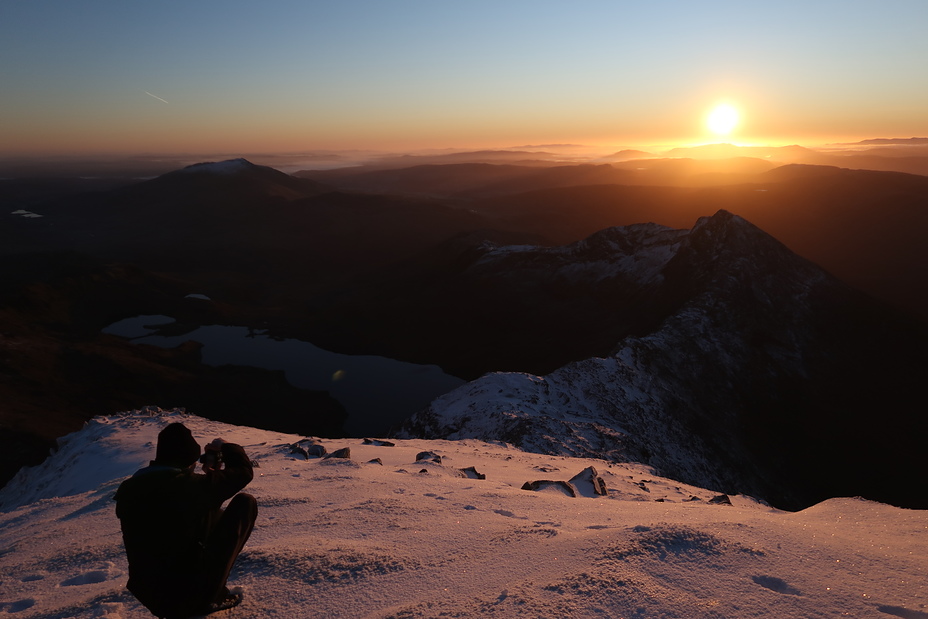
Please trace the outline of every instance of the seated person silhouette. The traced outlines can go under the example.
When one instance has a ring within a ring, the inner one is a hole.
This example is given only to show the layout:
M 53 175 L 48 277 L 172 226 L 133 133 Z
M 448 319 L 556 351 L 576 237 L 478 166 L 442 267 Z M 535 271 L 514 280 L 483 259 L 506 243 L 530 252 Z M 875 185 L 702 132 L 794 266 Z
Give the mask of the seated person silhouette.
M 252 464 L 241 446 L 218 439 L 206 446 L 204 457 L 200 459 L 200 447 L 187 427 L 180 423 L 171 423 L 159 433 L 155 460 L 121 484 L 116 494 L 116 513 L 120 521 L 129 567 L 128 590 L 158 618 L 178 619 L 211 613 L 238 605 L 242 594 L 230 592 L 226 585 L 232 566 L 252 531 L 257 515 L 256 500 L 249 494 L 238 494 L 253 478 Z M 194 472 L 198 458 L 203 464 L 203 474 Z M 233 496 L 226 509 L 222 510 L 222 503 Z

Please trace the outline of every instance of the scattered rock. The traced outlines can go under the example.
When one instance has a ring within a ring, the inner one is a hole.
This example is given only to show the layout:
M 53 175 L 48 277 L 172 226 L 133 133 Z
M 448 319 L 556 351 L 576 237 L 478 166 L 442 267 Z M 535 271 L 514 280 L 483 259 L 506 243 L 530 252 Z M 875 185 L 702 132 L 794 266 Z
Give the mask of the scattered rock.
M 319 444 L 310 444 L 306 449 L 307 453 L 309 457 L 325 457 L 327 454 L 327 449 L 323 445 Z
M 380 446 L 387 447 L 391 447 L 395 446 L 395 443 L 389 441 L 378 439 L 363 438 L 363 444 L 368 445 Z
M 597 470 L 593 466 L 589 466 L 570 479 L 570 483 L 584 496 L 592 497 L 593 496 L 607 496 L 608 494 L 605 482 L 598 474 Z
M 315 440 L 309 438 L 305 438 L 290 445 L 290 453 L 304 456 L 304 458 L 308 459 L 312 457 L 324 457 L 327 452 L 326 448 L 322 445 L 315 442 Z
M 477 472 L 474 466 L 470 466 L 465 468 L 459 469 L 467 478 L 483 480 L 486 479 L 486 475 L 481 473 Z
M 442 458 L 441 456 L 430 451 L 425 451 L 417 454 L 416 459 L 417 462 L 425 460 L 437 463 L 442 463 Z
M 345 447 L 337 450 L 325 456 L 324 455 L 324 459 L 339 458 L 350 459 L 350 447 Z
M 368 464 L 377 464 L 382 466 L 383 464 L 381 458 L 375 458 L 368 461 Z
M 419 471 L 419 474 L 429 474 L 429 473 L 428 469 L 424 469 L 424 468 Z
M 577 497 L 577 492 L 573 485 L 570 482 L 558 480 L 536 480 L 538 481 L 526 482 L 521 489 L 535 491 L 539 491 L 551 488 L 555 488 L 567 495 L 573 497 Z
M 720 494 L 708 500 L 708 503 L 713 504 L 732 505 L 730 498 L 727 494 Z

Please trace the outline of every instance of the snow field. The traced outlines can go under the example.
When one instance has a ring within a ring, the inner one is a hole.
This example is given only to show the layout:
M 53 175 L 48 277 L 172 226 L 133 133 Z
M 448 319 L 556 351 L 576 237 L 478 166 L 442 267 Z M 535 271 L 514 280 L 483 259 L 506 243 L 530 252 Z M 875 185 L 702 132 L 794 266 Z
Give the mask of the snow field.
M 43 465 L 21 473 L 0 494 L 0 617 L 137 619 L 150 616 L 124 588 L 127 571 L 112 495 L 121 481 L 152 458 L 157 432 L 171 421 L 184 421 L 202 444 L 218 436 L 242 444 L 259 466 L 248 491 L 259 500 L 258 524 L 229 581 L 245 589 L 245 603 L 227 614 L 236 619 L 272 617 L 418 618 L 423 617 L 875 617 L 928 618 L 928 514 L 850 498 L 836 498 L 795 514 L 778 511 L 746 497 L 731 496 L 732 505 L 708 503 L 717 493 L 653 476 L 647 467 L 527 453 L 505 445 L 470 440 L 448 441 L 397 440 L 392 447 L 351 439 L 316 439 L 330 451 L 350 447 L 351 460 L 307 458 L 289 448 L 302 437 L 218 423 L 190 415 L 156 410 L 96 419 L 63 440 L 60 449 Z M 555 487 L 537 492 L 520 489 L 527 480 L 568 480 L 588 466 L 596 467 L 610 495 L 569 497 Z M 426 450 L 441 456 L 441 463 L 415 458 Z M 472 466 L 487 479 L 475 479 L 459 470 Z

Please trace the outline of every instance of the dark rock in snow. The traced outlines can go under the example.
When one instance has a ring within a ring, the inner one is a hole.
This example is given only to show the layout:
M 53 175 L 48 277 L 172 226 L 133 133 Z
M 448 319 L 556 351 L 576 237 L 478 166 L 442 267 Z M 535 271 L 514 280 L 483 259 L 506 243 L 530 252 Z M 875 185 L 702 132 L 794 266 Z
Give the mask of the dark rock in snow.
M 326 456 L 327 450 L 324 445 L 317 443 L 313 438 L 304 438 L 290 446 L 290 453 L 303 455 L 306 459 L 313 458 L 317 458 Z
M 314 443 L 307 446 L 306 451 L 309 457 L 325 457 L 327 454 L 327 449 L 323 445 Z
M 589 497 L 596 496 L 607 496 L 608 494 L 605 482 L 599 475 L 595 467 L 589 466 L 575 476 L 570 479 L 570 483 L 574 486 L 581 495 Z
M 387 447 L 391 447 L 395 446 L 395 443 L 389 441 L 378 439 L 363 438 L 363 444 L 368 445 L 380 446 Z
M 530 482 L 525 482 L 521 489 L 533 491 L 539 491 L 552 488 L 556 489 L 571 497 L 577 497 L 577 492 L 573 485 L 569 482 L 560 480 L 537 480 Z
M 725 494 L 720 494 L 708 500 L 708 503 L 713 504 L 732 505 L 731 501 L 729 496 Z
M 430 451 L 425 451 L 417 454 L 416 459 L 417 462 L 424 460 L 437 463 L 441 464 L 442 460 L 441 456 Z
M 483 480 L 486 479 L 486 475 L 481 473 L 477 472 L 474 466 L 470 466 L 465 468 L 459 469 L 467 478 Z
M 351 456 L 349 447 L 344 447 L 332 452 L 324 457 L 324 459 L 330 459 L 337 458 L 346 459 L 350 459 Z

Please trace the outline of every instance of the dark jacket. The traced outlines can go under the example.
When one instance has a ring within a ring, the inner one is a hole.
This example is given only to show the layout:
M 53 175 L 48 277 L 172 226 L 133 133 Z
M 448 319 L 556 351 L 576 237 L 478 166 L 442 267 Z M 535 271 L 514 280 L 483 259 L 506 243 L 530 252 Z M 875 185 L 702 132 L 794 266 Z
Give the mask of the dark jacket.
M 242 446 L 227 443 L 222 446 L 223 470 L 197 474 L 192 467 L 182 469 L 153 462 L 122 483 L 116 493 L 116 513 L 120 520 L 129 566 L 128 589 L 158 617 L 201 607 L 210 601 L 202 599 L 205 579 L 203 559 L 210 532 L 221 512 L 221 504 L 244 488 L 253 478 L 252 466 Z

